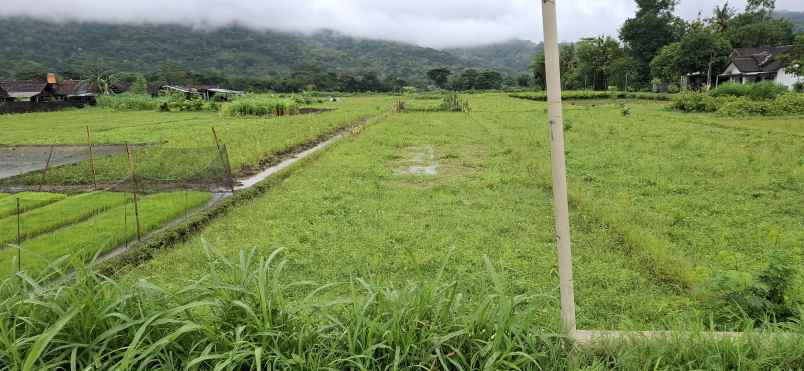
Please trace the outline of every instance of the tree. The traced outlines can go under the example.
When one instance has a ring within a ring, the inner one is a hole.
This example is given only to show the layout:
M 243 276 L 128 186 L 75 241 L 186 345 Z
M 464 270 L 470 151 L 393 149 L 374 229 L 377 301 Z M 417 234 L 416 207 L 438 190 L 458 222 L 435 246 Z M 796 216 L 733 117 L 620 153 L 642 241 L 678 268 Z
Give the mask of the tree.
M 177 64 L 168 62 L 169 63 L 162 63 L 159 67 L 158 75 L 161 83 L 170 84 L 185 84 L 189 82 L 189 74 L 182 67 Z
M 627 20 L 621 28 L 619 35 L 631 55 L 637 62 L 639 67 L 635 72 L 635 81 L 645 85 L 649 80 L 650 63 L 662 47 L 679 40 L 684 31 L 684 21 L 673 15 L 677 0 L 636 0 L 638 8 L 636 16 Z
M 147 81 L 144 76 L 140 75 L 139 74 L 130 89 L 129 92 L 133 94 L 147 94 L 148 92 L 148 85 Z
M 474 88 L 480 90 L 494 90 L 501 89 L 503 81 L 502 75 L 496 71 L 489 70 L 481 72 L 478 76 L 475 83 Z
M 543 50 L 535 55 L 532 63 L 530 64 L 529 69 L 531 72 L 536 85 L 542 89 L 546 87 L 546 74 L 545 55 Z
M 674 42 L 662 48 L 657 55 L 651 62 L 651 74 L 653 78 L 665 83 L 672 83 L 677 81 L 681 75 L 681 73 L 678 67 L 678 62 L 681 46 L 681 42 Z
M 714 32 L 723 33 L 727 32 L 730 23 L 736 12 L 735 8 L 730 7 L 728 2 L 726 2 L 721 6 L 716 6 L 713 12 L 713 16 L 707 20 L 708 24 L 716 31 Z
M 520 87 L 525 88 L 530 87 L 533 80 L 531 76 L 526 74 L 522 74 L 518 76 L 517 75 L 516 82 L 517 86 Z
M 793 74 L 800 77 L 804 77 L 804 33 L 802 33 L 797 36 L 792 50 L 788 53 L 782 57 L 788 64 L 786 68 L 786 72 Z
M 583 76 L 584 80 L 590 82 L 593 89 L 598 90 L 607 90 L 613 62 L 624 55 L 623 51 L 617 41 L 607 36 L 605 37 L 601 36 L 594 38 L 585 38 L 576 44 L 576 53 L 578 73 Z
M 478 78 L 479 74 L 476 70 L 472 69 L 466 69 L 460 76 L 460 77 L 453 82 L 453 90 L 463 91 L 468 90 L 472 90 L 476 88 L 476 82 Z
M 437 69 L 432 69 L 427 72 L 428 77 L 437 87 L 441 88 L 445 88 L 451 74 L 451 70 L 444 68 L 435 68 Z
M 731 19 L 726 30 L 726 36 L 734 48 L 739 48 L 773 46 L 783 45 L 792 43 L 794 38 L 794 25 L 788 19 L 777 18 L 772 14 L 775 7 L 775 1 L 771 0 L 750 0 L 747 5 L 745 11 Z
M 636 77 L 633 71 L 637 70 L 638 66 L 638 62 L 634 58 L 622 52 L 621 56 L 611 62 L 609 69 L 610 77 L 621 91 L 628 91 L 630 87 L 634 87 L 633 81 Z
M 701 24 L 697 24 L 681 39 L 676 62 L 678 71 L 683 74 L 701 73 L 707 75 L 707 85 L 711 86 L 713 74 L 717 74 L 725 68 L 731 48 L 729 41 L 723 35 L 706 28 Z

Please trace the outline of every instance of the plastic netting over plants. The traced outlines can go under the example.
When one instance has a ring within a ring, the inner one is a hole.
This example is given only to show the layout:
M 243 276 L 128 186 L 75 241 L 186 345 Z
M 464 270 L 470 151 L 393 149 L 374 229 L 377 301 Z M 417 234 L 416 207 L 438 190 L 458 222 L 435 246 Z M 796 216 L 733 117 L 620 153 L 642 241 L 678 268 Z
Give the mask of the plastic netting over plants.
M 0 190 L 97 190 L 130 191 L 135 187 L 137 191 L 180 189 L 185 188 L 211 190 L 229 189 L 232 185 L 231 174 L 228 159 L 228 152 L 225 145 L 205 147 L 179 148 L 156 145 L 98 145 L 88 146 L 52 145 L 35 145 L 31 146 L 0 146 Z

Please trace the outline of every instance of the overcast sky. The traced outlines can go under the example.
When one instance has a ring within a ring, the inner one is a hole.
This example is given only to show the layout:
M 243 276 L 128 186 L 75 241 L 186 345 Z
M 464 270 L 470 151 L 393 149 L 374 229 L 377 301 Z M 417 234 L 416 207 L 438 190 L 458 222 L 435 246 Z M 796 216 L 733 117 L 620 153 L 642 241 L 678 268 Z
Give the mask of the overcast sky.
M 0 0 L 0 15 L 26 15 L 62 19 L 125 22 L 178 22 L 198 24 L 222 25 L 235 22 L 252 27 L 307 32 L 325 28 L 356 36 L 404 41 L 437 48 L 480 44 L 517 38 L 541 41 L 540 0 L 68 0 Z M 635 8 L 633 0 L 558 0 L 560 40 L 571 41 L 586 36 L 605 34 L 616 35 L 617 29 L 625 19 L 633 15 Z M 677 13 L 687 19 L 695 18 L 700 10 L 706 18 L 716 4 L 721 4 L 723 0 L 681 0 Z M 777 0 L 777 9 L 804 11 L 804 0 Z M 740 9 L 744 7 L 745 0 L 730 0 L 730 4 Z

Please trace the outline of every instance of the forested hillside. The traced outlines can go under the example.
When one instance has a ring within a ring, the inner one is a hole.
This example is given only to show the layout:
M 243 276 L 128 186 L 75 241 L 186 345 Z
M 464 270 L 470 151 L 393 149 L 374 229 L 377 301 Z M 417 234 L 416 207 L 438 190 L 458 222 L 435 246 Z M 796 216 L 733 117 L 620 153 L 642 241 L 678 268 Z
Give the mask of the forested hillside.
M 804 32 L 804 12 L 799 12 L 782 10 L 775 13 L 779 17 L 785 18 L 791 21 L 795 26 L 797 32 Z
M 177 66 L 186 71 L 207 76 L 217 76 L 267 79 L 291 75 L 299 71 L 317 70 L 327 73 L 359 75 L 365 73 L 377 74 L 380 78 L 427 82 L 426 71 L 443 67 L 455 70 L 468 68 L 497 69 L 504 73 L 525 72 L 537 46 L 529 42 L 519 41 L 479 48 L 457 49 L 450 52 L 395 42 L 354 38 L 330 31 L 321 31 L 311 35 L 288 33 L 267 30 L 259 31 L 237 26 L 203 29 L 179 25 L 127 25 L 78 22 L 56 23 L 36 19 L 16 17 L 0 19 L 0 78 L 35 76 L 49 70 L 68 75 L 82 75 L 88 69 L 97 69 L 98 64 L 109 70 L 146 74 L 155 72 L 165 65 Z
M 511 40 L 506 42 L 502 43 L 472 47 L 447 49 L 447 51 L 471 63 L 488 66 L 498 70 L 513 73 L 525 73 L 532 62 L 535 55 L 543 50 L 543 45 L 524 40 Z

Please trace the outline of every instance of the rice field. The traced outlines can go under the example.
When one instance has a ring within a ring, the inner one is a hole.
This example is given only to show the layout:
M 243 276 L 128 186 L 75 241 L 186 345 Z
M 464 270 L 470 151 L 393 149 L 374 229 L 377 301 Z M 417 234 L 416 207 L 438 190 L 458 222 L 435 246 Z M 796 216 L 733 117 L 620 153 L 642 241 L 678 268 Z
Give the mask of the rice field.
M 30 209 L 19 215 L 22 245 L 16 246 L 18 220 L 16 215 L 0 219 L 0 238 L 4 241 L 0 250 L 0 276 L 9 276 L 20 269 L 29 275 L 36 276 L 50 269 L 63 269 L 71 265 L 82 266 L 92 260 L 95 254 L 100 254 L 137 239 L 138 231 L 131 195 L 126 193 L 92 193 L 68 197 L 57 194 L 50 194 L 55 201 L 45 206 Z M 139 200 L 140 233 L 145 234 L 156 229 L 194 209 L 207 203 L 211 197 L 210 193 L 186 191 L 182 192 L 167 192 L 143 196 Z M 30 195 L 20 194 L 21 199 Z

